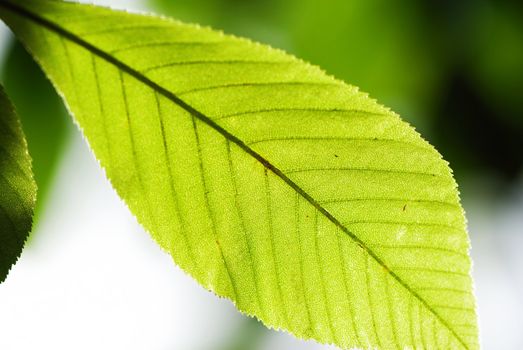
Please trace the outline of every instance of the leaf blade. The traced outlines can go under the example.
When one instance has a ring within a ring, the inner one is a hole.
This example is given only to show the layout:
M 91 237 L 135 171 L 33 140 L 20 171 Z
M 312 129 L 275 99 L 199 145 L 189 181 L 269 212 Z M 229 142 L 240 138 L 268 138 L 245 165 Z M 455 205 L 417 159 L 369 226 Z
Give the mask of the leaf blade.
M 36 196 L 36 185 L 34 181 L 31 166 L 31 160 L 28 153 L 27 146 L 20 122 L 12 104 L 0 84 L 0 208 L 0 283 L 6 279 L 9 271 L 18 259 L 31 229 Z
M 242 311 L 256 315 L 270 326 L 283 327 L 301 337 L 310 337 L 344 347 L 377 345 L 391 348 L 425 343 L 435 344 L 441 338 L 469 349 L 475 348 L 476 335 L 460 336 L 456 327 L 447 321 L 462 317 L 475 329 L 475 314 L 454 306 L 436 304 L 444 297 L 429 296 L 415 280 L 462 287 L 469 295 L 453 299 L 474 309 L 464 220 L 453 178 L 438 153 L 395 115 L 356 90 L 279 51 L 205 29 L 150 17 L 130 15 L 93 7 L 47 2 L 31 4 L 42 16 L 7 2 L 25 16 L 44 27 L 46 39 L 63 45 L 62 60 L 46 58 L 43 51 L 33 53 L 63 91 L 115 188 L 159 244 L 173 255 L 175 261 L 206 287 L 232 299 Z M 200 49 L 191 44 L 179 50 L 165 50 L 165 38 L 221 43 L 220 50 Z M 407 302 L 418 309 L 419 330 L 410 336 L 403 324 L 413 323 L 414 315 L 398 323 Z M 62 65 L 67 65 L 92 88 L 76 87 L 57 72 Z M 86 14 L 85 20 L 60 23 L 59 14 Z M 430 251 L 445 264 L 426 264 L 419 251 Z M 367 306 L 363 306 L 353 285 L 366 285 Z M 403 240 L 405 253 L 388 254 L 389 245 L 398 247 L 396 240 Z M 98 103 L 81 102 L 72 98 L 75 94 L 98 97 Z M 111 94 L 113 111 L 105 111 L 103 98 Z M 30 24 L 15 23 L 16 17 L 7 19 L 12 27 L 27 29 Z M 390 296 L 385 304 L 373 294 L 377 289 Z M 327 252 L 338 252 L 339 258 L 337 270 Z M 329 297 L 344 301 L 344 313 Z M 35 51 L 34 39 L 27 39 L 31 33 L 21 34 Z M 305 301 L 308 316 L 297 310 Z M 91 74 L 77 70 L 82 61 Z M 85 109 L 97 117 L 87 121 Z M 374 306 L 389 313 L 371 312 Z M 317 158 L 323 166 L 310 166 Z M 174 242 L 184 242 L 185 249 L 176 246 Z M 89 30 L 93 21 L 97 22 L 96 30 Z M 148 47 L 147 54 L 134 52 Z M 352 284 L 345 281 L 349 270 Z M 355 319 L 348 323 L 347 312 Z M 398 203 L 391 207 L 389 197 Z M 356 260 L 343 262 L 343 256 Z M 402 307 L 389 303 L 392 298 Z M 125 160 L 115 160 L 114 153 Z M 392 330 L 390 323 L 402 330 Z M 294 261 L 287 267 L 285 259 Z M 444 238 L 437 232 L 447 231 Z

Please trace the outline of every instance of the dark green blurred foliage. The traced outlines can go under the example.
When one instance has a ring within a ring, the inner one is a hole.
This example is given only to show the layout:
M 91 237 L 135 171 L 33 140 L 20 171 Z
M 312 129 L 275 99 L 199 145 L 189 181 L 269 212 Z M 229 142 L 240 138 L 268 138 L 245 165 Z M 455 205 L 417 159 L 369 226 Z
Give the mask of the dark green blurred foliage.
M 245 318 L 236 331 L 234 337 L 228 339 L 225 344 L 220 347 L 217 347 L 218 350 L 255 350 L 262 349 L 263 340 L 270 335 L 272 331 L 266 328 L 258 321 L 252 318 Z
M 211 26 L 215 29 L 222 30 L 227 33 L 246 37 L 288 50 L 291 49 L 289 40 L 282 24 L 286 22 L 286 12 L 287 6 L 285 1 L 273 0 L 251 0 L 247 1 L 237 0 L 148 0 L 152 8 L 156 8 L 158 13 L 162 13 L 187 22 L 194 22 L 204 26 Z
M 497 6 L 486 4 L 478 8 L 474 24 L 477 35 L 472 45 L 472 55 L 476 55 L 477 59 L 472 67 L 477 81 L 481 86 L 482 98 L 489 99 L 500 112 L 499 116 L 518 127 L 523 127 L 523 103 L 521 99 L 523 91 L 523 1 L 518 4 L 502 3 Z M 517 111 L 520 118 L 514 118 L 513 111 Z
M 57 164 L 63 152 L 69 133 L 71 123 L 61 100 L 40 69 L 20 44 L 13 41 L 6 55 L 6 59 L 2 73 L 2 77 L 6 90 L 16 107 L 21 119 L 28 144 L 29 151 L 32 158 L 33 170 L 38 189 L 37 202 L 35 217 L 36 223 L 45 205 L 45 201 L 50 188 Z
M 459 180 L 462 175 L 475 174 L 509 184 L 521 176 L 523 164 L 523 101 L 521 97 L 523 93 L 523 2 L 472 0 L 456 2 L 451 0 L 438 2 L 422 2 L 423 14 L 431 28 L 430 33 L 444 55 L 441 62 L 445 65 L 444 76 L 445 82 L 437 92 L 438 102 L 431 112 L 434 123 L 431 128 L 432 141 L 451 163 Z

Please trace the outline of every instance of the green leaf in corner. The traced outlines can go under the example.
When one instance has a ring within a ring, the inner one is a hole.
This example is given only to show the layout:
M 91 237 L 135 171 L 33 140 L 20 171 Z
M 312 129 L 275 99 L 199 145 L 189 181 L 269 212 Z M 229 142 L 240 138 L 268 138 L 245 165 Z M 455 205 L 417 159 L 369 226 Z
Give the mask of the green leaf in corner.
M 34 181 L 31 166 L 31 160 L 28 153 L 26 142 L 19 119 L 12 104 L 5 93 L 3 88 L 0 84 L 0 283 L 5 280 L 9 271 L 20 255 L 31 228 L 36 196 L 36 185 Z
M 438 152 L 395 114 L 356 89 L 279 50 L 207 29 L 163 18 L 131 14 L 98 7 L 54 1 L 30 0 L 22 2 L 0 1 L 1 16 L 38 61 L 63 96 L 112 183 L 140 222 L 185 271 L 206 288 L 233 301 L 238 309 L 263 321 L 266 325 L 343 348 L 416 349 L 475 349 L 479 347 L 474 295 L 470 273 L 469 242 L 454 178 Z

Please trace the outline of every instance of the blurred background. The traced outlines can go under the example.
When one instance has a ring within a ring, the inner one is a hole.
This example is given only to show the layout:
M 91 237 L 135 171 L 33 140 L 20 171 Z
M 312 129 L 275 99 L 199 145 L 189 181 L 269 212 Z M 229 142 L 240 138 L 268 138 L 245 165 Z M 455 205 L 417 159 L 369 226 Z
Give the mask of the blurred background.
M 483 349 L 523 349 L 523 256 L 520 252 L 523 240 L 523 2 L 496 0 L 429 1 L 347 0 L 165 0 L 131 1 L 107 0 L 95 2 L 118 8 L 153 11 L 251 38 L 283 49 L 322 67 L 329 73 L 359 87 L 400 114 L 442 153 L 454 169 L 469 223 Z M 32 156 L 39 192 L 36 224 L 26 249 L 5 283 L 0 286 L 0 349 L 146 349 L 245 350 L 323 349 L 330 348 L 267 330 L 253 320 L 239 314 L 230 303 L 204 290 L 177 268 L 140 227 L 110 186 L 102 171 L 47 80 L 4 26 L 0 24 L 0 77 L 20 112 Z

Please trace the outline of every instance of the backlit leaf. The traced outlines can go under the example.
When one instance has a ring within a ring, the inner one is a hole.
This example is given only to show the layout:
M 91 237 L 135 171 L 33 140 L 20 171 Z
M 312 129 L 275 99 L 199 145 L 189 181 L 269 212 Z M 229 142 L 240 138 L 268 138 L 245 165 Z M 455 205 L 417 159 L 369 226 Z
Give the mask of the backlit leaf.
M 322 343 L 333 343 L 342 348 L 419 349 L 478 349 L 475 303 L 470 274 L 469 243 L 457 189 L 447 164 L 435 150 L 395 114 L 356 89 L 279 50 L 207 29 L 153 16 L 137 15 L 98 7 L 52 1 L 32 0 L 17 4 L 8 0 L 0 2 L 2 17 L 31 52 L 63 96 L 118 193 L 160 246 L 172 255 L 176 263 L 208 289 L 232 300 L 241 311 L 258 317 L 268 326 L 286 330 L 301 338 L 313 338 Z

